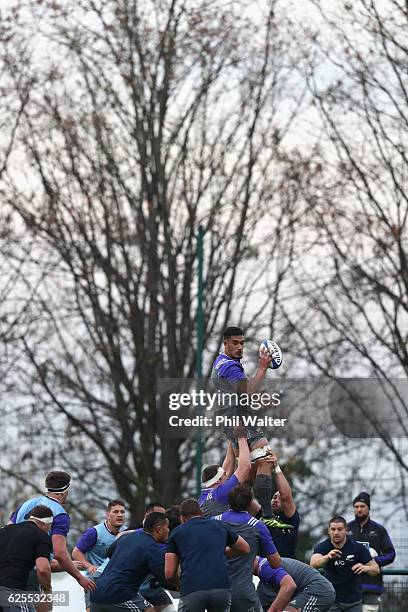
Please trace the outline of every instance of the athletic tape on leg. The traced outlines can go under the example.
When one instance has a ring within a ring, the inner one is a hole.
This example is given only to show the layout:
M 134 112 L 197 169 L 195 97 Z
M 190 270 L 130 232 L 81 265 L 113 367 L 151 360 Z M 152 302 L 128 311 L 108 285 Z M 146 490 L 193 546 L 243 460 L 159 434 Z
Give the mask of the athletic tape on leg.
M 271 447 L 269 445 L 265 445 L 265 446 L 257 448 L 250 452 L 250 459 L 251 461 L 255 461 L 258 459 L 266 457 L 271 451 Z

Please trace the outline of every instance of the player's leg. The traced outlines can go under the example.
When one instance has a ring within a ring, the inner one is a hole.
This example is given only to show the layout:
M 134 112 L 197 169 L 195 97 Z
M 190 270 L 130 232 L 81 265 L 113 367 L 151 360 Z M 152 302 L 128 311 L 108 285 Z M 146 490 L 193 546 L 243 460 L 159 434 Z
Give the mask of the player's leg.
M 362 603 L 360 599 L 360 602 L 355 602 L 350 604 L 346 604 L 339 602 L 337 602 L 333 603 L 329 609 L 329 612 L 362 612 Z
M 91 602 L 91 612 L 128 612 L 131 610 L 134 612 L 144 612 L 146 609 L 150 612 L 152 608 L 149 603 L 142 598 L 140 594 L 130 600 L 125 601 L 120 603 L 112 604 L 102 604 Z
M 255 464 L 257 469 L 253 485 L 253 490 L 255 501 L 257 500 L 261 508 L 263 517 L 272 517 L 272 508 L 271 504 L 272 490 L 272 464 L 268 462 L 266 458 L 257 460 Z M 251 513 L 255 512 L 254 516 L 258 510 L 255 505 L 250 508 Z
M 207 595 L 209 591 L 195 591 L 187 594 L 180 597 L 178 608 L 178 612 L 205 612 L 207 609 Z
M 143 598 L 149 602 L 153 607 L 148 609 L 152 612 L 176 612 L 176 609 L 173 604 L 171 599 L 165 590 L 160 586 L 150 586 L 150 580 L 147 580 L 140 586 L 139 591 Z
M 229 612 L 231 603 L 231 591 L 224 589 L 213 589 L 208 591 L 207 592 L 207 604 L 206 608 L 207 612 Z
M 367 592 L 363 592 L 363 603 L 362 608 L 363 612 L 378 612 L 379 610 L 381 598 L 379 594 Z
M 260 609 L 259 604 L 255 606 L 252 602 L 247 599 L 242 599 L 232 598 L 230 609 L 230 612 L 259 612 Z

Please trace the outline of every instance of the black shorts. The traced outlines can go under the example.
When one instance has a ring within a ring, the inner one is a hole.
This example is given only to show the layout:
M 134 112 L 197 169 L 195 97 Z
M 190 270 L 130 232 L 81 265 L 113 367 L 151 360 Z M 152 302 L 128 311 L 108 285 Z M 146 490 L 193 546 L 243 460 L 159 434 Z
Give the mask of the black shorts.
M 183 596 L 181 596 L 178 608 L 179 612 L 203 612 L 207 609 L 207 612 L 229 612 L 231 600 L 231 591 L 226 589 L 210 589 L 208 590 L 196 591 Z
M 257 442 L 259 442 L 263 438 L 267 439 L 265 434 L 263 432 L 251 427 L 246 427 L 248 433 L 247 438 L 249 448 Z M 234 449 L 238 449 L 239 447 L 238 441 L 233 432 L 233 428 L 226 427 L 223 431 L 229 441 L 231 441 Z

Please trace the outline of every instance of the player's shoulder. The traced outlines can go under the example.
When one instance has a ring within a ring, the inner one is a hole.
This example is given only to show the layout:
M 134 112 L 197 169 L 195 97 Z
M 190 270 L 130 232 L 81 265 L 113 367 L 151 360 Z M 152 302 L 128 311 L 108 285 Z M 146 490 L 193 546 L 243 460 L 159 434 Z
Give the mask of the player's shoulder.
M 52 548 L 52 540 L 50 534 L 45 532 L 41 530 L 38 531 L 40 531 L 39 538 L 38 538 L 40 542 L 46 543 L 48 545 Z
M 318 553 L 322 553 L 327 554 L 325 553 L 332 549 L 332 545 L 330 539 L 331 538 L 325 538 L 327 539 L 321 541 L 316 544 L 314 548 L 314 552 Z
M 174 540 L 179 534 L 184 532 L 188 526 L 188 522 L 179 525 L 173 529 L 169 535 L 169 541 Z
M 385 526 L 375 521 L 370 518 L 369 523 L 368 521 L 368 526 L 370 530 L 376 530 L 380 532 L 382 532 L 386 531 L 386 530 Z
M 269 532 L 265 524 L 261 521 L 248 513 L 246 524 L 255 527 L 259 530 L 263 530 L 264 527 L 269 534 Z
M 237 367 L 242 370 L 244 369 L 240 361 L 237 360 L 225 354 L 221 353 L 216 357 L 214 361 L 213 366 L 214 369 L 218 370 L 221 368 L 229 367 L 234 366 L 232 367 Z
M 296 507 L 294 513 L 290 516 L 286 515 L 283 511 L 276 513 L 276 517 L 283 522 L 288 524 L 294 527 L 299 527 L 300 523 L 300 516 Z
M 17 525 L 24 533 L 24 537 L 29 539 L 33 544 L 33 542 L 38 543 L 46 543 L 51 547 L 52 544 L 50 535 L 42 530 L 38 528 L 32 529 L 32 525 L 36 525 L 31 521 L 27 520 Z
M 84 531 L 83 534 L 87 534 L 94 533 L 94 534 L 98 532 L 100 528 L 100 525 L 98 524 L 96 525 L 87 527 Z
M 347 535 L 347 538 L 345 546 L 346 547 L 350 549 L 352 548 L 355 550 L 359 550 L 359 551 L 363 550 L 367 550 L 367 549 L 366 545 L 357 540 L 352 536 Z

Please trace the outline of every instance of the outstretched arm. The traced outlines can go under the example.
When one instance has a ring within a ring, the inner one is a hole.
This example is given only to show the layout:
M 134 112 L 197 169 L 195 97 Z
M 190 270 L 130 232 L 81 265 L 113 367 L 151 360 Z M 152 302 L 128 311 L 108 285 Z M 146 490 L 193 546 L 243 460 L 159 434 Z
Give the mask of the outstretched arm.
M 288 481 L 285 476 L 278 463 L 277 455 L 273 452 L 271 452 L 271 458 L 274 476 L 277 489 L 280 495 L 280 498 L 282 509 L 287 518 L 291 518 L 295 514 L 296 508 L 292 495 L 292 491 Z
M 238 389 L 239 393 L 246 393 L 250 395 L 258 390 L 260 386 L 265 379 L 266 373 L 273 358 L 266 352 L 261 355 L 259 360 L 259 364 L 255 374 L 253 378 L 249 379 L 242 379 L 238 384 Z
M 251 468 L 250 453 L 248 444 L 247 439 L 247 433 L 244 427 L 238 427 L 234 429 L 234 433 L 238 438 L 239 451 L 237 468 L 234 473 L 239 482 L 242 483 L 246 481 L 249 475 Z
M 229 477 L 233 474 L 235 467 L 235 455 L 233 447 L 231 442 L 228 442 L 227 450 L 222 467 L 224 470 L 227 476 Z
M 341 550 L 332 548 L 327 554 L 323 555 L 319 553 L 314 553 L 310 560 L 310 565 L 316 569 L 322 568 L 326 566 L 329 561 L 333 559 L 339 559 L 341 556 Z

